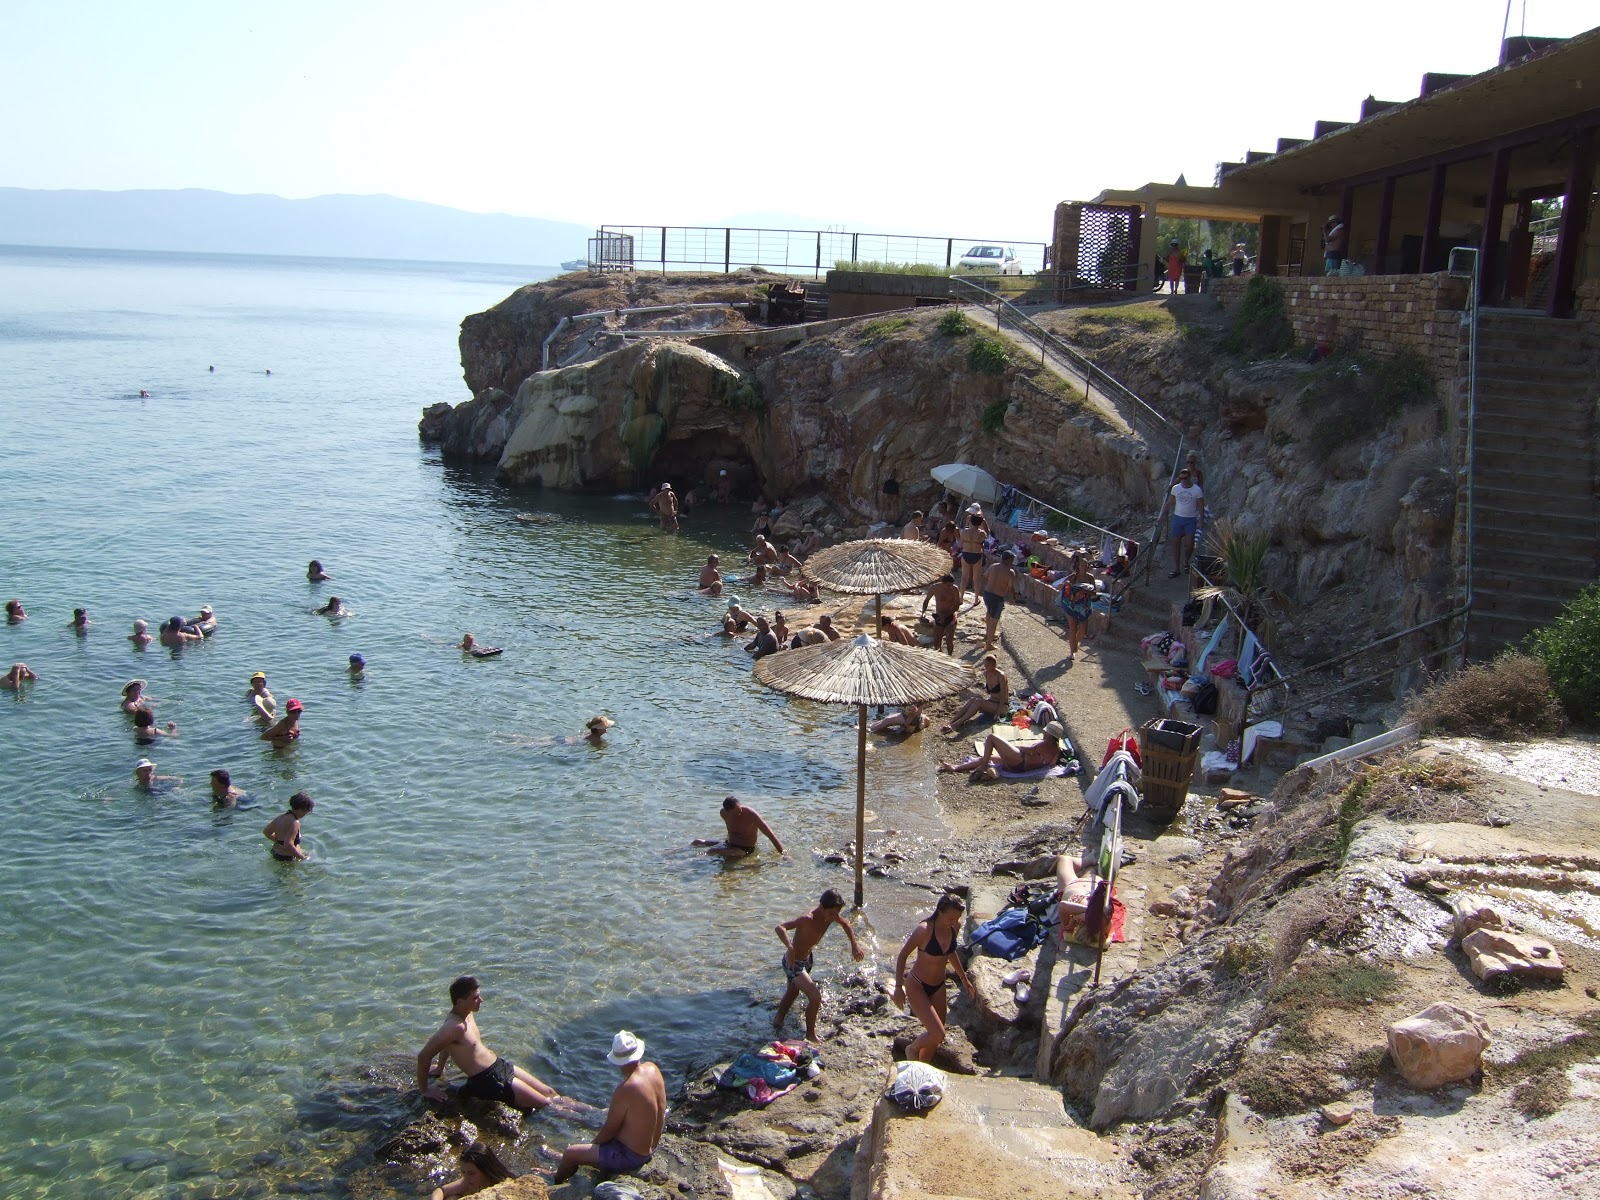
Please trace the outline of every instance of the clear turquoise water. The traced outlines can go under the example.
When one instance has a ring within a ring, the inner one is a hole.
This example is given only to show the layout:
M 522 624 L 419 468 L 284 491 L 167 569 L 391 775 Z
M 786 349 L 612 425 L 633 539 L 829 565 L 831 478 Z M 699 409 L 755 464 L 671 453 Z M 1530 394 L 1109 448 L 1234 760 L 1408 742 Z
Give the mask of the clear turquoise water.
M 470 970 L 484 980 L 486 1040 L 581 1097 L 602 1101 L 613 1077 L 597 1053 L 620 1023 L 640 1032 L 670 1071 L 756 1036 L 776 991 L 774 925 L 845 879 L 811 852 L 849 837 L 854 743 L 846 711 L 791 703 L 756 686 L 740 648 L 704 638 L 714 609 L 690 590 L 703 555 L 742 545 L 746 514 L 708 514 L 682 539 L 659 535 L 638 499 L 514 494 L 419 447 L 414 426 L 424 404 L 462 398 L 455 326 L 526 280 L 526 271 L 489 268 L 0 249 L 0 592 L 23 599 L 32 619 L 0 630 L 0 660 L 29 662 L 42 677 L 21 699 L 0 692 L 0 806 L 8 835 L 0 891 L 0 1188 L 7 1197 L 272 1195 L 287 1178 L 337 1194 L 379 1136 L 417 1111 L 385 1096 L 359 1112 L 327 1100 L 329 1080 L 410 1057 L 443 1015 L 448 980 Z M 728 790 L 752 799 L 792 845 L 790 858 L 724 869 L 682 849 L 691 837 L 717 833 L 716 805 Z M 868 803 L 902 829 L 928 828 L 931 799 L 920 748 L 877 750 Z M 161 772 L 183 781 L 152 797 L 132 789 L 135 747 L 117 692 L 140 676 L 180 734 L 150 751 Z M 282 753 L 259 742 L 242 698 L 250 672 L 261 669 L 279 698 L 305 701 L 302 742 Z M 130 622 L 193 612 L 214 604 L 222 629 L 198 648 L 132 650 Z M 301 787 L 318 800 L 304 833 L 313 861 L 287 868 L 270 860 L 260 828 Z M 620 720 L 605 749 L 536 744 L 602 710 Z M 236 813 L 211 810 L 205 776 L 224 765 L 251 799 Z M 498 661 L 465 660 L 451 646 L 465 629 L 507 650 Z M 335 592 L 355 615 L 333 623 L 308 611 Z M 907 899 L 885 882 L 868 899 L 880 914 Z M 316 588 L 303 575 L 314 556 L 336 577 Z M 95 623 L 80 639 L 66 625 L 80 604 Z M 534 508 L 561 515 L 548 527 L 513 519 Z M 370 662 L 360 683 L 344 670 L 352 650 Z

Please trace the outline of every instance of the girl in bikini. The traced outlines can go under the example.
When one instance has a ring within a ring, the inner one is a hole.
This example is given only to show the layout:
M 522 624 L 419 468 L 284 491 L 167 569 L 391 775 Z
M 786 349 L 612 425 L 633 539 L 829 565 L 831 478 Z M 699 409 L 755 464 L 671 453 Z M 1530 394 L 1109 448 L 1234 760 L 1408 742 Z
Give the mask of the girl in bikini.
M 981 592 L 981 571 L 984 557 L 983 548 L 989 533 L 988 528 L 981 513 L 970 513 L 967 525 L 959 533 L 960 585 L 963 591 L 971 590 L 975 604 Z
M 941 728 L 946 733 L 955 733 L 959 727 L 982 713 L 998 719 L 1006 715 L 1009 710 L 1009 687 L 1007 677 L 1000 671 L 995 654 L 987 654 L 982 661 L 984 676 L 984 695 L 969 698 L 964 707 Z
M 910 1060 L 927 1062 L 944 1042 L 947 1019 L 947 972 L 952 965 L 959 983 L 971 994 L 972 986 L 956 950 L 965 907 L 960 898 L 946 894 L 938 902 L 934 913 L 915 928 L 902 947 L 896 963 L 896 983 L 892 1000 L 897 1007 L 904 1007 L 908 999 L 911 1011 L 924 1025 L 925 1031 L 909 1044 L 905 1056 Z M 914 952 L 916 956 L 907 981 L 907 961 Z

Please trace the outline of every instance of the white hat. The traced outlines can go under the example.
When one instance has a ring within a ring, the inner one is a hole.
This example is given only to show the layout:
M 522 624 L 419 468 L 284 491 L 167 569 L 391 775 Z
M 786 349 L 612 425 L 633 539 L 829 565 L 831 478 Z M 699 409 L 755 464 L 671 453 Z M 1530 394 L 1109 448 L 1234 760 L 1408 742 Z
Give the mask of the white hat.
M 135 765 L 135 770 L 154 769 L 156 764 L 148 758 L 141 758 Z
M 1065 741 L 1067 736 L 1064 728 L 1060 722 L 1056 721 L 1052 721 L 1043 726 L 1042 733 L 1046 735 L 1054 738 L 1058 741 Z
M 605 1056 L 614 1065 L 620 1066 L 639 1061 L 645 1053 L 645 1042 L 629 1031 L 621 1030 L 614 1037 L 611 1051 Z
M 728 473 L 726 469 L 719 469 L 719 476 L 726 476 Z
M 966 510 L 970 514 L 982 514 L 982 508 L 980 504 L 974 501 Z

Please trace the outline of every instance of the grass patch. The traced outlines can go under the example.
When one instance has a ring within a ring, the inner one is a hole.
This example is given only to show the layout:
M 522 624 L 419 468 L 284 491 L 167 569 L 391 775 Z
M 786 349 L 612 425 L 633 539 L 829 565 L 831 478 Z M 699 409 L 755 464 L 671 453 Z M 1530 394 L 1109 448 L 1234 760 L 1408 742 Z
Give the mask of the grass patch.
M 1147 331 L 1174 332 L 1177 328 L 1177 323 L 1169 311 L 1164 307 L 1145 304 L 1128 304 L 1083 309 L 1072 314 L 1075 324 L 1088 329 L 1113 330 L 1134 328 Z
M 1416 351 L 1402 350 L 1385 358 L 1348 350 L 1335 353 L 1319 364 L 1312 381 L 1300 398 L 1300 409 L 1313 419 L 1310 440 L 1319 453 L 1326 454 L 1345 444 L 1372 436 L 1406 408 L 1434 400 L 1432 373 L 1426 361 Z
M 997 338 L 980 333 L 974 336 L 967 358 L 968 364 L 973 370 L 999 376 L 1005 372 L 1011 361 L 1011 354 L 1006 344 Z
M 1341 1098 L 1347 1090 L 1330 1069 L 1315 1061 L 1296 1055 L 1285 1057 L 1274 1051 L 1250 1054 L 1232 1080 L 1232 1087 L 1245 1097 L 1253 1111 L 1270 1118 L 1289 1116 Z
M 1006 398 L 996 399 L 984 407 L 981 418 L 981 428 L 985 434 L 994 435 L 1001 431 L 1005 425 L 1009 402 Z
M 862 273 L 929 276 L 946 277 L 952 273 L 950 268 L 940 264 L 909 262 L 893 262 L 846 260 L 836 260 L 834 270 Z
M 1600 652 L 1600 582 L 1588 587 L 1567 605 L 1552 624 L 1535 632 L 1528 641 L 1529 652 L 1538 658 L 1545 668 L 1550 686 L 1573 720 L 1590 723 L 1600 720 L 1600 671 L 1595 670 Z
M 1457 821 L 1481 822 L 1485 814 L 1484 802 L 1472 788 L 1476 778 L 1470 767 L 1450 758 L 1426 759 L 1414 762 L 1392 757 L 1361 767 L 1340 793 L 1336 804 L 1332 849 L 1341 863 L 1348 853 L 1357 823 L 1376 812 L 1395 820 L 1431 823 Z
M 857 328 L 858 339 L 866 343 L 874 343 L 911 328 L 914 322 L 910 317 L 879 318 L 865 322 Z
M 1562 706 L 1555 694 L 1546 664 L 1538 658 L 1510 651 L 1490 663 L 1471 666 L 1425 690 L 1408 705 L 1407 719 L 1416 722 L 1422 731 L 1505 740 L 1523 740 L 1533 735 L 1560 733 L 1565 724 Z M 1585 660 L 1585 675 L 1593 681 L 1595 658 Z
M 742 411 L 765 411 L 766 402 L 759 389 L 752 380 L 742 377 L 737 382 L 726 386 L 714 394 L 714 398 L 721 407 Z
M 954 338 L 964 336 L 972 331 L 972 324 L 961 310 L 956 308 L 949 308 L 942 314 L 937 324 L 937 331 L 941 336 Z
M 1287 306 L 1281 285 L 1268 276 L 1254 275 L 1246 286 L 1243 298 L 1233 314 L 1229 327 L 1220 341 L 1222 349 L 1230 353 L 1254 358 L 1271 357 L 1288 351 L 1294 344 L 1293 330 L 1287 316 Z
M 1510 1098 L 1513 1107 L 1530 1118 L 1547 1117 L 1557 1111 L 1571 1093 L 1566 1071 L 1570 1066 L 1594 1061 L 1600 1054 L 1600 1012 L 1590 1011 L 1574 1017 L 1580 1032 L 1558 1042 L 1524 1052 L 1504 1066 L 1489 1068 L 1496 1080 L 1517 1081 Z
M 1394 970 L 1381 964 L 1356 962 L 1338 965 L 1320 962 L 1298 968 L 1272 991 L 1268 1002 L 1289 1012 L 1302 1012 L 1308 1008 L 1358 1010 L 1369 1001 L 1379 1002 L 1392 997 L 1400 988 L 1400 978 Z

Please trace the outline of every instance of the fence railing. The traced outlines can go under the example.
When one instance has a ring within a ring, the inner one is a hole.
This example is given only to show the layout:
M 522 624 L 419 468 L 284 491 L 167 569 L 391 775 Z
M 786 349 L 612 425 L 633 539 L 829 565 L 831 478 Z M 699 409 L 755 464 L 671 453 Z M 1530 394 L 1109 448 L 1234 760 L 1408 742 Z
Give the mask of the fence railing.
M 656 225 L 601 225 L 596 238 L 632 237 L 633 267 L 640 269 L 693 269 L 724 272 L 757 267 L 789 274 L 811 273 L 819 278 L 841 260 L 859 263 L 910 263 L 954 269 L 967 249 L 978 245 L 1001 246 L 1014 249 L 1021 271 L 1032 274 L 1043 269 L 1046 244 L 998 238 L 962 238 L 836 230 L 800 230 Z

